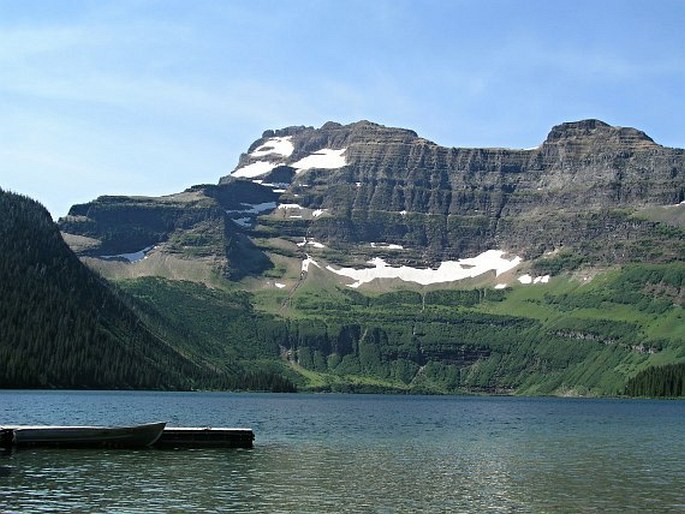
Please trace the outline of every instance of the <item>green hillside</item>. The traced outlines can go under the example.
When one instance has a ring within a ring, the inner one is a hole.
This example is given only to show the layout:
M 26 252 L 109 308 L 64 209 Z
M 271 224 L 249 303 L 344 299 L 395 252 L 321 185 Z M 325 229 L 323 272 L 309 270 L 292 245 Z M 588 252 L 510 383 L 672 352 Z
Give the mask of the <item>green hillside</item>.
M 186 353 L 219 365 L 274 374 L 296 383 L 300 390 L 362 392 L 474 393 L 584 395 L 676 395 L 684 367 L 671 365 L 685 362 L 685 328 L 683 308 L 684 263 L 662 265 L 634 265 L 600 274 L 587 284 L 564 275 L 543 286 L 529 286 L 503 290 L 481 289 L 461 290 L 401 291 L 376 295 L 363 294 L 343 287 L 304 286 L 291 297 L 284 315 L 268 313 L 287 298 L 286 292 L 264 291 L 252 294 L 211 289 L 197 284 L 151 279 L 124 282 L 120 285 L 137 299 L 141 309 L 156 313 L 159 330 L 184 335 Z

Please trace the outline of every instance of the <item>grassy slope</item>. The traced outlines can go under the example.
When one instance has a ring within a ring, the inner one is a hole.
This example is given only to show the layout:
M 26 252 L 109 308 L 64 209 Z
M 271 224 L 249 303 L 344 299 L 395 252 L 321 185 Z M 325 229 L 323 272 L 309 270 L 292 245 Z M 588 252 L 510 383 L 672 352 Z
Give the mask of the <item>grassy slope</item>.
M 483 341 L 494 353 L 460 369 L 460 390 L 512 390 L 532 394 L 618 394 L 623 390 L 626 380 L 647 367 L 685 360 L 685 325 L 682 305 L 676 305 L 680 300 L 658 292 L 647 294 L 639 293 L 645 284 L 634 284 L 634 276 L 665 267 L 634 267 L 630 268 L 633 283 L 619 269 L 600 273 L 587 283 L 564 274 L 545 285 L 521 286 L 511 289 L 501 301 L 484 301 L 476 305 L 451 309 L 432 305 L 419 316 L 415 305 L 390 305 L 385 308 L 349 305 L 346 301 L 347 293 L 315 275 L 297 290 L 288 310 L 289 318 L 296 320 L 310 319 L 325 323 L 337 318 L 356 319 L 370 326 L 396 322 L 398 315 L 407 323 L 429 315 L 452 316 L 456 322 L 464 313 L 509 316 L 533 322 L 532 328 L 507 334 L 502 330 L 504 342 L 495 343 Z M 411 389 L 417 386 L 438 392 L 453 389 L 443 381 L 422 377 L 418 372 L 408 384 L 386 377 L 380 381 L 389 389 Z M 338 388 L 341 378 L 339 371 L 328 369 L 306 377 L 312 388 L 321 388 L 323 383 Z M 275 299 L 266 291 L 255 296 L 258 304 L 274 309 Z M 342 376 L 349 383 L 377 377 L 351 373 Z M 683 264 L 666 265 L 682 278 Z M 626 291 L 637 294 L 626 299 Z M 553 337 L 561 331 L 566 337 Z
M 621 394 L 628 379 L 651 366 L 685 361 L 685 326 L 681 291 L 685 265 L 679 263 L 659 266 L 636 266 L 602 272 L 563 274 L 544 285 L 518 286 L 505 291 L 467 292 L 420 290 L 380 294 L 362 293 L 342 287 L 322 271 L 312 267 L 305 281 L 298 282 L 297 270 L 288 270 L 282 276 L 244 283 L 253 293 L 209 288 L 197 284 L 148 278 L 121 283 L 137 300 L 140 312 L 151 328 L 173 342 L 194 360 L 240 375 L 248 371 L 282 376 L 302 390 L 427 392 L 440 393 L 469 392 L 589 395 Z M 352 330 L 347 349 L 340 349 L 345 330 Z M 288 288 L 276 289 L 273 281 L 287 282 Z M 594 275 L 588 282 L 577 276 Z

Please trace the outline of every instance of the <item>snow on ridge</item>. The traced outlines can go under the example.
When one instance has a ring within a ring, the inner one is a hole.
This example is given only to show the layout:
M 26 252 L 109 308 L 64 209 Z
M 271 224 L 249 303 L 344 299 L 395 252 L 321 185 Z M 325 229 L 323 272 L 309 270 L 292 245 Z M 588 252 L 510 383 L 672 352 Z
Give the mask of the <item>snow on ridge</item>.
M 142 249 L 136 252 L 126 253 L 114 255 L 105 255 L 99 256 L 100 259 L 109 260 L 123 259 L 131 263 L 135 263 L 147 258 L 147 254 L 156 247 L 153 245 Z
M 322 169 L 339 169 L 347 164 L 346 158 L 342 155 L 346 152 L 346 149 L 337 150 L 331 149 L 322 149 L 307 156 L 290 165 L 295 169 L 298 174 L 309 169 L 315 168 Z
M 326 169 L 337 169 L 346 165 L 347 161 L 344 155 L 346 149 L 337 150 L 331 149 L 322 149 L 306 156 L 289 166 L 293 167 L 298 174 L 311 168 Z M 267 160 L 257 160 L 234 170 L 230 175 L 234 177 L 254 179 L 268 173 L 278 166 L 286 164 L 286 159 L 275 162 Z M 254 158 L 265 157 L 277 154 L 285 158 L 289 157 L 295 148 L 287 138 L 272 138 L 266 143 L 259 147 L 249 155 Z
M 504 252 L 499 250 L 488 250 L 473 258 L 461 259 L 457 261 L 443 261 L 437 269 L 419 269 L 406 266 L 394 267 L 387 265 L 383 259 L 375 258 L 368 262 L 375 267 L 362 269 L 348 268 L 336 269 L 329 265 L 326 269 L 338 275 L 345 276 L 356 281 L 348 287 L 356 288 L 377 278 L 395 278 L 408 282 L 413 282 L 424 285 L 461 280 L 478 276 L 490 271 L 495 271 L 497 276 L 518 266 L 523 260 L 519 257 L 508 259 L 503 258 Z
M 291 140 L 291 136 L 287 136 L 283 137 L 276 137 L 270 138 L 264 143 L 248 155 L 255 157 L 262 157 L 267 155 L 276 154 L 280 155 L 284 157 L 288 157 L 294 152 L 294 146 Z
M 241 167 L 235 170 L 231 173 L 231 176 L 239 178 L 254 178 L 267 173 L 274 169 L 281 164 L 268 161 L 256 161 Z

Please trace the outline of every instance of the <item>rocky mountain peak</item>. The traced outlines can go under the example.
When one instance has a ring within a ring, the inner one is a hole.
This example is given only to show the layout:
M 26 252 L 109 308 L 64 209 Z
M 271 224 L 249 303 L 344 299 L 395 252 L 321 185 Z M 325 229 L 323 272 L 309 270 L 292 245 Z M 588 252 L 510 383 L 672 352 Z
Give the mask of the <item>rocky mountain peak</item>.
M 616 127 L 596 119 L 588 119 L 579 121 L 562 123 L 552 128 L 544 144 L 548 145 L 553 144 L 561 145 L 572 144 L 586 144 L 599 143 L 622 147 L 642 148 L 656 145 L 652 138 L 643 132 L 630 127 Z

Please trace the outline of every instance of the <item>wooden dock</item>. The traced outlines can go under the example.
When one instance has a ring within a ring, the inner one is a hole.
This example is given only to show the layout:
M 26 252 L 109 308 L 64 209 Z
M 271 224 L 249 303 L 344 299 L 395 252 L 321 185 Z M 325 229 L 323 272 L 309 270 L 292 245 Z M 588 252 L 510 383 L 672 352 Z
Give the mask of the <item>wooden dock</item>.
M 41 426 L 22 426 L 0 427 L 0 448 L 31 447 L 61 447 L 65 448 L 98 447 L 130 448 L 147 446 L 153 448 L 165 449 L 184 448 L 253 448 L 254 434 L 250 428 L 196 427 L 165 427 L 163 423 L 157 423 L 158 429 L 154 436 L 141 440 L 136 433 L 154 425 L 143 425 L 132 427 Z
M 193 427 L 166 427 L 157 441 L 154 445 L 155 448 L 253 448 L 254 434 L 252 430 L 247 428 Z

